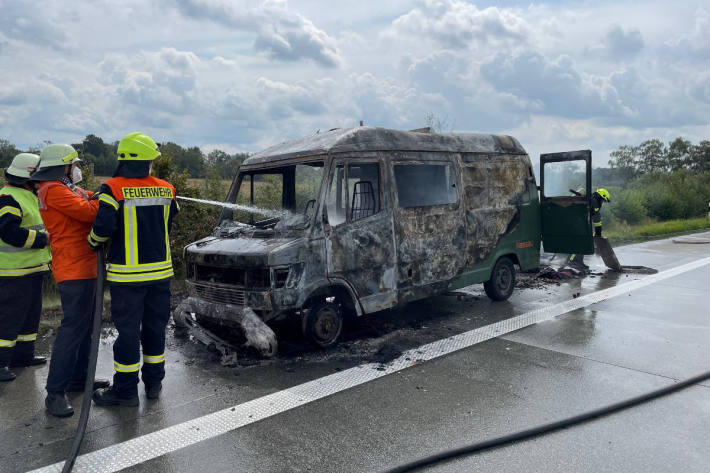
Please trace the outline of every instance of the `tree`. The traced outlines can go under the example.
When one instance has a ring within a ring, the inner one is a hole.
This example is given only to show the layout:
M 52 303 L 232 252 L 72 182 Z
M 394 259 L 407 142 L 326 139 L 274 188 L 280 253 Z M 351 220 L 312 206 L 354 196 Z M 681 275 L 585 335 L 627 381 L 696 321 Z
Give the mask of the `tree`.
M 15 156 L 21 152 L 21 151 L 16 148 L 14 144 L 5 139 L 0 139 L 0 168 L 7 168 L 10 164 L 12 160 Z
M 248 153 L 239 153 L 231 155 L 221 150 L 212 150 L 206 157 L 207 164 L 213 168 L 219 176 L 223 179 L 231 180 L 235 177 L 242 162 L 248 157 Z
M 106 146 L 102 138 L 92 134 L 90 134 L 85 137 L 82 144 L 83 146 L 83 152 L 97 157 L 106 155 Z
M 710 171 L 710 141 L 704 140 L 697 145 L 690 146 L 689 155 L 689 168 L 694 171 Z
M 622 176 L 625 181 L 629 181 L 638 175 L 639 171 L 637 166 L 638 156 L 638 148 L 633 146 L 623 145 L 616 150 L 611 152 L 609 163 L 612 169 L 617 170 L 618 174 Z
M 654 139 L 643 141 L 638 147 L 638 168 L 641 174 L 656 171 L 665 172 L 669 170 L 668 159 L 668 152 L 666 147 L 660 139 L 654 138 Z
M 669 143 L 667 154 L 668 170 L 673 171 L 677 171 L 677 170 L 690 167 L 690 153 L 692 146 L 691 142 L 681 137 L 679 137 Z

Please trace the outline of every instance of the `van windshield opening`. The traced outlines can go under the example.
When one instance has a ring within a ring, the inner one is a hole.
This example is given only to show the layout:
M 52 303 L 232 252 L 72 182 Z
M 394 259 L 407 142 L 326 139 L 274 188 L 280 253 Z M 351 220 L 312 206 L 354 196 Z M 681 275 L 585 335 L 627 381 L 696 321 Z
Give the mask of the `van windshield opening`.
M 238 191 L 231 197 L 230 202 L 243 206 L 232 211 L 232 221 L 244 223 L 261 227 L 272 227 L 279 221 L 284 219 L 301 227 L 310 223 L 314 214 L 323 175 L 323 161 L 275 168 L 249 171 L 240 174 L 241 181 Z

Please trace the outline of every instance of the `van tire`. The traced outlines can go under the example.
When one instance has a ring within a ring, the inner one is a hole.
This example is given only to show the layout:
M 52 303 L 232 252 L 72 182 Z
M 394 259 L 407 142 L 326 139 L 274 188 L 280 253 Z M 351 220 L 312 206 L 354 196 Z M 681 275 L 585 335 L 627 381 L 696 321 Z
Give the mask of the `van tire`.
M 342 332 L 344 322 L 342 309 L 337 302 L 320 301 L 314 304 L 306 311 L 303 321 L 303 333 L 306 339 L 317 346 L 322 348 L 326 348 L 335 345 L 338 341 Z
M 484 289 L 488 297 L 494 301 L 502 301 L 506 300 L 512 295 L 515 285 L 516 274 L 514 265 L 510 258 L 504 256 L 498 259 L 492 270 L 491 279 L 484 283 Z

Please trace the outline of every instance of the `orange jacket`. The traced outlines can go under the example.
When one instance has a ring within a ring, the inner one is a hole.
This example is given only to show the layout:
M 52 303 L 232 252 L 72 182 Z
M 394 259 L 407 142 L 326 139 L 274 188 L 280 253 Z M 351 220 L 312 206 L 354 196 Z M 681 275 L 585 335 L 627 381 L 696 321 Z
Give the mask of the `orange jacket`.
M 93 194 L 80 188 L 74 191 L 59 181 L 47 181 L 41 183 L 38 195 L 40 203 L 40 212 L 48 234 L 52 252 L 52 271 L 57 282 L 68 280 L 92 279 L 97 277 L 97 257 L 95 252 L 91 251 L 87 244 L 87 237 L 90 231 L 99 206 L 98 200 L 91 201 L 87 200 Z

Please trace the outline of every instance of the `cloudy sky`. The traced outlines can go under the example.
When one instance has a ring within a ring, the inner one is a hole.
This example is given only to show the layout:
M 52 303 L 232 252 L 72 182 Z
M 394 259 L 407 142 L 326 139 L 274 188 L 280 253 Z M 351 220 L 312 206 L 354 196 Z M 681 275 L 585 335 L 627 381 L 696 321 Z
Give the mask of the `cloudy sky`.
M 237 151 L 256 151 L 277 142 L 331 128 L 355 126 L 362 119 L 368 125 L 407 129 L 424 126 L 429 113 L 440 119 L 446 131 L 473 131 L 513 134 L 534 157 L 543 152 L 591 148 L 598 164 L 605 162 L 611 149 L 655 137 L 668 140 L 681 135 L 695 142 L 710 138 L 710 4 L 698 1 L 558 1 L 370 0 L 348 1 L 223 0 L 33 1 L 0 0 L 0 136 L 24 148 L 46 140 L 75 142 L 92 132 L 111 142 L 132 131 L 144 131 L 160 141 Z

